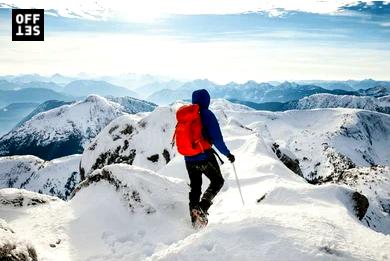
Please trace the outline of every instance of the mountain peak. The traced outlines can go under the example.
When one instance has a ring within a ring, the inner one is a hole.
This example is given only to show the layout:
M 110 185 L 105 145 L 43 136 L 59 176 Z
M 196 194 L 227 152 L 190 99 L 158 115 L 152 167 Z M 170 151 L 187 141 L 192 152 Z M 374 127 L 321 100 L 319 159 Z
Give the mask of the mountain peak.
M 93 95 L 89 95 L 83 102 L 90 103 L 88 102 L 95 103 L 103 103 L 107 104 L 108 102 L 108 100 L 103 97 L 98 95 L 92 94 Z
M 153 110 L 155 106 L 149 103 L 138 100 L 121 100 L 111 101 L 98 95 L 89 95 L 86 99 L 72 104 L 65 105 L 46 111 L 37 114 L 4 136 L 0 140 L 0 155 L 22 155 L 29 154 L 38 156 L 46 160 L 77 153 L 83 152 L 83 147 L 114 119 L 125 114 L 149 111 Z

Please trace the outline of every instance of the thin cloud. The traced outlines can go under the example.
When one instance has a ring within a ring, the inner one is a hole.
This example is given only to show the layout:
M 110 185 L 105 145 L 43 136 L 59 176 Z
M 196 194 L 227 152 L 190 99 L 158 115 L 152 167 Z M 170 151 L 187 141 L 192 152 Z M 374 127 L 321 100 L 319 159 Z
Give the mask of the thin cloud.
M 335 0 L 323 1 L 325 0 L 292 0 L 288 1 L 282 0 L 226 0 L 222 1 L 210 0 L 147 0 L 138 1 L 132 0 L 128 1 L 118 0 L 85 0 L 81 1 L 71 0 L 66 1 L 60 0 L 32 0 L 28 1 L 22 0 L 9 0 L 3 3 L 4 6 L 13 6 L 21 8 L 43 8 L 47 10 L 52 14 L 67 17 L 79 17 L 87 19 L 116 19 L 125 20 L 133 22 L 152 22 L 170 15 L 229 14 L 236 14 L 240 13 L 266 11 L 272 16 L 279 16 L 289 11 L 297 11 L 322 14 L 336 14 L 345 11 L 360 11 L 353 6 L 376 6 L 378 1 Z M 390 1 L 379 1 L 386 6 Z

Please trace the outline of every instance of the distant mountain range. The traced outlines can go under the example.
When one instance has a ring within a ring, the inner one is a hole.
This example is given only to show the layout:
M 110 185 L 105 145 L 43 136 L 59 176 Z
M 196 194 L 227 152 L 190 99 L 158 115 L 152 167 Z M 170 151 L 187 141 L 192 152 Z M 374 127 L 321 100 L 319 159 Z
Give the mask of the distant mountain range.
M 341 95 L 325 94 L 316 94 L 297 100 L 286 102 L 279 102 L 257 103 L 247 101 L 243 101 L 236 99 L 230 99 L 231 102 L 242 104 L 254 109 L 258 110 L 273 111 L 283 111 L 296 109 L 299 110 L 307 109 L 328 108 L 349 108 L 362 109 L 390 114 L 390 95 L 384 96 L 379 98 L 367 96 Z
M 27 89 L 9 90 L 0 90 L 0 107 L 6 106 L 12 103 L 40 103 L 44 102 L 48 100 L 59 100 L 68 101 L 76 99 L 72 96 L 54 91 L 49 89 L 41 88 L 25 88 Z
M 12 103 L 28 102 L 41 103 L 50 100 L 72 101 L 93 94 L 104 96 L 108 96 L 121 97 L 125 96 L 138 97 L 139 95 L 135 92 L 123 87 L 112 84 L 104 81 L 88 80 L 76 80 L 69 83 L 64 86 L 51 82 L 34 81 L 26 83 L 24 82 L 12 82 L 2 79 L 4 80 L 0 80 L 0 107 L 6 106 Z
M 185 83 L 179 81 L 173 80 L 169 80 L 171 81 L 155 82 L 149 83 L 141 86 L 133 90 L 140 94 L 143 98 L 146 98 L 154 93 L 165 89 L 169 89 L 174 90 L 179 88 Z
M 15 84 L 23 84 L 33 82 L 41 82 L 54 83 L 60 86 L 65 86 L 73 81 L 80 80 L 91 80 L 104 81 L 116 85 L 125 87 L 129 89 L 134 89 L 142 86 L 151 84 L 156 83 L 161 83 L 168 82 L 174 79 L 170 78 L 147 74 L 142 74 L 128 73 L 116 75 L 104 76 L 98 76 L 90 74 L 81 73 L 76 76 L 67 76 L 57 73 L 50 76 L 44 76 L 37 74 L 33 74 L 11 75 L 0 76 L 0 90 L 1 88 L 1 81 L 4 80 L 11 82 Z
M 29 113 L 35 109 L 39 104 L 37 103 L 12 103 L 5 107 L 1 108 L 0 109 L 0 137 L 3 135 L 15 126 L 18 122 L 22 120 L 25 115 Z
M 177 100 L 190 99 L 193 91 L 197 89 L 207 89 L 212 97 L 213 98 L 236 99 L 259 103 L 266 102 L 285 102 L 298 99 L 318 93 L 327 93 L 345 95 L 351 95 L 356 93 L 352 91 L 338 90 L 331 90 L 313 85 L 302 85 L 290 82 L 285 82 L 276 86 L 268 83 L 258 83 L 253 81 L 249 81 L 243 84 L 231 83 L 224 85 L 219 85 L 207 80 L 197 80 L 186 83 L 177 89 L 166 89 L 156 92 L 146 99 L 159 104 L 168 104 Z
M 73 81 L 65 86 L 62 91 L 63 92 L 70 95 L 87 96 L 91 94 L 97 94 L 95 95 L 105 96 L 109 95 L 118 97 L 125 96 L 138 97 L 137 93 L 126 88 L 115 85 L 109 83 L 104 81 L 88 80 L 76 80 L 78 81 Z
M 362 90 L 377 87 L 381 87 L 390 86 L 390 81 L 378 81 L 371 79 L 366 79 L 364 80 L 359 81 L 355 80 L 339 81 L 298 81 L 296 82 L 300 84 L 305 84 L 314 85 L 327 89 L 339 89 L 351 91 Z
M 175 80 L 170 78 L 150 75 L 134 74 L 129 73 L 112 76 L 97 76 L 85 74 L 81 74 L 76 77 L 70 77 L 59 74 L 55 74 L 51 76 L 42 76 L 37 74 L 33 74 L 12 76 L 0 76 L 0 91 L 15 91 L 23 89 L 49 89 L 58 93 L 70 96 L 85 97 L 91 94 L 96 94 L 102 96 L 107 96 L 109 95 L 117 97 L 125 96 L 138 97 L 160 104 L 168 104 L 177 100 L 190 99 L 193 90 L 204 88 L 208 90 L 213 98 L 235 99 L 257 103 L 274 102 L 286 102 L 300 99 L 307 96 L 318 93 L 327 93 L 339 95 L 347 95 L 384 96 L 383 89 L 390 86 L 390 81 L 377 81 L 372 79 L 368 79 L 359 81 L 355 80 L 339 81 L 323 81 L 319 80 L 290 82 L 265 82 L 259 83 L 254 81 L 250 81 L 240 84 L 232 82 L 227 84 L 221 85 L 205 79 L 200 79 L 186 82 Z M 2 107 L 14 102 L 36 102 L 41 103 L 48 99 L 38 101 L 12 100 L 6 103 L 0 99 L 0 106 Z M 49 99 L 53 99 L 68 101 L 67 99 L 63 99 L 51 97 Z
M 50 76 L 44 76 L 37 74 L 30 74 L 12 75 L 8 75 L 0 76 L 0 79 L 17 84 L 24 84 L 32 82 L 39 82 L 54 83 L 63 86 L 71 82 L 72 81 L 80 79 L 79 77 L 71 77 L 62 75 L 62 74 L 57 73 Z

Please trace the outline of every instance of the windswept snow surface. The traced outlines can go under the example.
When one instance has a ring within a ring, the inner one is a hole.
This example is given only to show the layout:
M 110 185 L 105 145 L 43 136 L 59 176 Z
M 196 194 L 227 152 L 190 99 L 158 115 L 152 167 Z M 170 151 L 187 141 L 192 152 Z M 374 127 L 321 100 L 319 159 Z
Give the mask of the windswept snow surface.
M 311 156 L 303 167 L 304 176 L 319 162 L 321 166 L 329 160 L 323 152 L 325 142 L 336 151 L 341 150 L 346 143 L 351 145 L 342 151 L 359 165 L 370 165 L 359 150 L 368 146 L 363 139 L 369 136 L 373 145 L 368 147 L 373 151 L 367 152 L 377 164 L 388 164 L 388 133 L 389 116 L 382 114 L 357 110 L 335 109 L 273 113 L 258 112 L 250 110 L 214 110 L 221 124 L 227 145 L 236 156 L 235 166 L 239 177 L 246 206 L 242 205 L 231 164 L 226 162 L 221 168 L 226 182 L 210 209 L 209 224 L 205 229 L 197 231 L 191 228 L 188 210 L 188 180 L 183 158 L 176 155 L 169 162 L 158 166 L 152 171 L 147 160 L 134 161 L 132 166 L 124 164 L 112 164 L 88 173 L 70 201 L 59 200 L 36 206 L 1 206 L 0 215 L 21 238 L 30 242 L 36 249 L 39 260 L 92 260 L 101 261 L 156 260 L 369 260 L 390 260 L 390 231 L 377 232 L 355 216 L 351 195 L 353 191 L 345 186 L 331 184 L 318 186 L 311 185 L 288 169 L 276 156 L 270 145 L 275 142 L 279 144 L 281 149 L 298 158 Z M 155 132 L 163 136 L 160 123 L 168 119 L 155 112 L 175 116 L 169 108 L 160 108 L 147 116 L 149 126 L 156 126 Z M 155 137 L 150 134 L 133 141 L 135 145 L 151 151 Z M 372 130 L 363 124 L 370 116 L 378 128 Z M 169 140 L 171 133 L 166 133 L 162 141 Z M 389 219 L 383 212 L 382 223 Z M 142 119 L 132 119 L 137 125 Z M 124 141 L 126 136 L 120 136 Z

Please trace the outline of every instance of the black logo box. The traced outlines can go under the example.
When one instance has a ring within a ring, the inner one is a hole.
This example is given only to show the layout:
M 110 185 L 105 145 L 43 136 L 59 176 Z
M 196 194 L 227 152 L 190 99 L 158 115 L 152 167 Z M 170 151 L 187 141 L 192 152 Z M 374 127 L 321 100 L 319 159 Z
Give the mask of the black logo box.
M 12 41 L 44 41 L 44 9 L 12 9 Z

